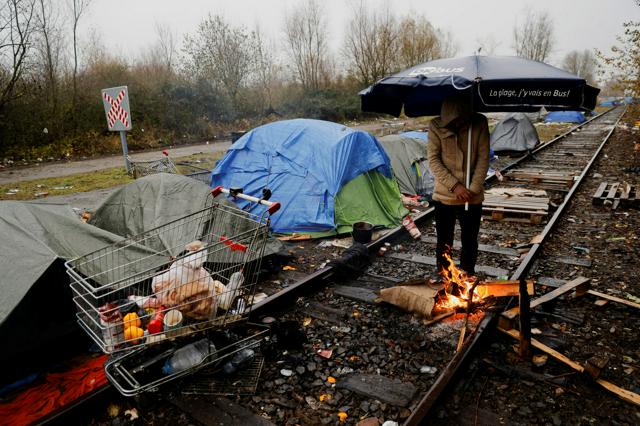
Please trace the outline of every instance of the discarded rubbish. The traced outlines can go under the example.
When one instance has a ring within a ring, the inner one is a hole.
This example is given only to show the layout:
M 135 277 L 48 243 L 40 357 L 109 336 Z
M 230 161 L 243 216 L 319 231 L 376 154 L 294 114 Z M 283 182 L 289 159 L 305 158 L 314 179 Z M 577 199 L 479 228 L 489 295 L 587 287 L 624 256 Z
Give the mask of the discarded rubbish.
M 344 423 L 346 420 L 348 416 L 346 412 L 339 412 L 338 415 L 339 421 L 342 423 Z
M 303 325 L 305 327 L 311 324 L 312 320 L 312 318 L 310 317 L 305 317 L 303 320 L 302 326 Z
M 231 360 L 226 363 L 223 367 L 223 372 L 228 375 L 230 375 L 236 372 L 255 358 L 255 351 L 249 348 L 245 348 L 236 353 Z
M 107 412 L 109 416 L 113 418 L 118 416 L 120 412 L 120 408 L 119 406 L 114 404 L 110 404 L 107 408 Z
M 332 349 L 319 349 L 317 352 L 318 355 L 324 358 L 329 359 L 332 357 L 332 353 L 333 353 Z
M 317 246 L 319 248 L 324 248 L 333 247 L 333 242 L 329 240 L 323 240 L 325 241 L 321 241 Z
M 265 317 L 262 319 L 262 323 L 266 324 L 270 324 L 275 322 L 277 320 L 273 317 Z
M 436 367 L 428 366 L 421 366 L 420 369 L 420 373 L 425 374 L 433 375 L 437 372 L 437 368 Z
M 34 193 L 34 196 L 37 197 L 41 197 L 48 196 L 49 194 L 49 192 L 45 192 L 47 191 L 43 192 L 38 192 Z
M 330 400 L 332 399 L 332 395 L 330 394 L 321 394 L 318 399 L 322 402 L 326 400 Z
M 330 376 L 327 377 L 327 382 L 331 384 L 335 384 L 336 383 L 336 379 L 334 377 Z
M 136 408 L 132 408 L 130 409 L 125 411 L 124 414 L 128 419 L 129 421 L 133 421 L 137 419 L 138 419 L 139 416 Z
M 402 224 L 409 233 L 413 239 L 418 239 L 421 237 L 421 233 L 415 224 L 412 217 L 408 215 L 403 219 Z
M 332 326 L 331 329 L 332 331 L 337 332 L 348 334 L 351 330 L 351 327 L 343 326 Z
M 287 266 L 283 266 L 282 270 L 285 271 L 295 271 L 296 269 L 296 268 L 292 266 L 286 265 Z
M 163 368 L 163 373 L 167 375 L 173 374 L 196 366 L 200 364 L 210 355 L 215 353 L 216 349 L 212 342 L 205 338 L 185 346 L 179 349 L 169 358 L 167 360 Z
M 281 369 L 280 372 L 280 374 L 286 377 L 289 377 L 293 375 L 293 371 L 288 369 Z
M 534 355 L 532 359 L 533 364 L 537 367 L 541 367 L 547 363 L 548 357 L 546 354 L 541 354 L 543 355 Z

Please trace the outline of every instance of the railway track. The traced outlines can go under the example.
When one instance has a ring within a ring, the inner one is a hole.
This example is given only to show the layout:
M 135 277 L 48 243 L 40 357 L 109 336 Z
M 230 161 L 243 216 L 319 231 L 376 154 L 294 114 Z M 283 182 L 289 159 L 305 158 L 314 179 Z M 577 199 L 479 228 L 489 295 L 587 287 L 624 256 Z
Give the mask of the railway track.
M 336 259 L 336 247 L 319 248 L 317 242 L 292 242 L 286 272 L 278 265 L 279 272 L 269 276 L 258 291 L 264 291 L 268 297 L 254 307 L 250 318 L 257 322 L 269 315 L 310 324 L 304 329 L 309 338 L 297 359 L 286 354 L 285 359 L 266 360 L 263 381 L 272 385 L 255 396 L 240 397 L 236 402 L 278 423 L 295 416 L 302 424 L 326 417 L 338 422 L 337 413 L 346 408 L 347 423 L 353 423 L 364 416 L 380 416 L 394 419 L 407 425 L 421 424 L 443 391 L 465 364 L 501 311 L 496 307 L 479 312 L 472 320 L 474 330 L 467 338 L 461 351 L 455 352 L 447 342 L 457 339 L 461 319 L 437 325 L 438 330 L 396 309 L 378 306 L 367 300 L 375 289 L 392 286 L 405 279 L 433 275 L 435 244 L 432 216 L 433 209 L 429 208 L 414 217 L 424 237 L 414 242 L 400 226 L 368 245 L 373 261 L 360 278 L 343 281 L 330 261 Z M 502 167 L 501 173 L 506 179 L 501 181 L 495 176 L 487 180 L 487 189 L 506 188 L 531 191 L 544 190 L 552 208 L 545 212 L 531 207 L 531 200 L 525 200 L 520 207 L 506 196 L 509 202 L 497 203 L 494 210 L 486 210 L 480 233 L 479 271 L 488 276 L 499 276 L 517 280 L 528 277 L 541 250 L 583 179 L 624 112 L 623 108 L 618 107 L 601 114 L 540 147 L 524 157 Z M 395 379 L 401 383 L 399 392 L 409 395 L 395 408 L 392 403 L 379 402 L 375 393 L 364 396 L 351 388 L 326 383 L 329 377 L 347 377 L 345 371 L 364 374 L 372 373 Z M 75 412 L 97 403 L 93 398 L 89 398 L 51 419 L 61 423 Z M 216 415 L 195 415 L 190 412 L 191 417 L 205 424 L 213 424 Z M 182 402 L 174 411 L 190 411 L 188 397 L 180 397 Z M 374 256 L 385 242 L 392 247 L 384 257 Z M 294 371 L 293 379 L 279 376 L 283 365 Z M 331 348 L 334 352 L 328 358 L 318 357 L 317 350 Z M 436 370 L 438 374 L 418 372 L 427 364 Z M 333 395 L 333 402 L 322 403 L 321 395 Z M 164 401 L 174 400 L 175 390 Z M 101 389 L 98 395 L 104 395 L 106 389 Z M 276 399 L 268 394 L 282 395 Z

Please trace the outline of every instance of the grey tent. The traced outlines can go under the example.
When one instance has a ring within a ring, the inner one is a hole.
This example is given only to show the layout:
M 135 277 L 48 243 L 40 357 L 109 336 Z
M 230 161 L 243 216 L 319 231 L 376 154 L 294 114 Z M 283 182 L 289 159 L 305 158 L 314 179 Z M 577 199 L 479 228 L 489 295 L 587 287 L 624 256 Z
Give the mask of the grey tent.
M 55 362 L 64 358 L 64 354 L 81 345 L 88 346 L 88 341 L 80 332 L 75 319 L 75 311 L 69 286 L 69 280 L 65 272 L 64 261 L 122 240 L 119 236 L 82 222 L 68 205 L 32 202 L 1 201 L 0 206 L 0 229 L 3 236 L 0 240 L 0 336 L 0 341 L 6 343 L 0 353 L 0 385 L 9 383 L 46 362 Z
M 390 159 L 395 178 L 398 182 L 401 192 L 405 194 L 414 195 L 418 194 L 422 195 L 432 193 L 433 189 L 433 176 L 426 160 L 427 142 L 420 139 L 398 135 L 388 135 L 378 139 Z
M 90 223 L 100 228 L 125 237 L 133 236 L 200 211 L 211 201 L 211 188 L 198 180 L 177 174 L 159 173 L 141 178 L 116 190 L 97 209 Z M 150 247 L 156 251 L 176 256 L 184 250 L 184 236 L 168 233 L 159 236 L 157 241 Z M 264 255 L 274 254 L 284 249 L 284 244 L 277 239 L 269 238 Z M 229 206 L 237 207 L 224 197 L 219 197 L 215 201 Z M 191 232 L 196 235 L 198 230 L 181 228 L 181 232 Z M 211 254 L 208 260 L 215 261 Z M 240 230 L 229 231 L 229 235 Z M 199 223 L 193 222 L 194 228 Z
M 537 131 L 527 116 L 521 113 L 514 113 L 508 115 L 496 125 L 491 135 L 490 142 L 490 146 L 494 152 L 509 151 L 521 152 L 533 149 L 539 142 Z

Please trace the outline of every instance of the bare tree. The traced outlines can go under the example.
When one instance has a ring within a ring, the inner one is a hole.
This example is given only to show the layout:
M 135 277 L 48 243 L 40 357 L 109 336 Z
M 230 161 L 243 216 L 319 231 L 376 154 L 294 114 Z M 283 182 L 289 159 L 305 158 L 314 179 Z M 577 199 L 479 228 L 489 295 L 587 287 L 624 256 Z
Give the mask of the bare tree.
M 35 30 L 35 26 L 33 20 L 36 9 L 34 0 L 4 0 L 0 5 L 0 113 L 9 102 L 21 95 L 16 92 L 16 85 L 20 80 L 24 71 L 26 58 L 31 47 L 31 40 Z
M 51 107 L 51 114 L 55 118 L 58 107 L 58 82 L 62 48 L 62 35 L 59 28 L 58 23 L 59 16 L 53 6 L 51 0 L 38 0 L 38 4 L 36 16 L 37 20 L 37 30 L 40 36 L 36 46 L 40 57 L 40 64 L 46 80 L 48 102 Z
M 582 52 L 575 50 L 569 52 L 565 57 L 563 61 L 563 68 L 568 71 L 585 79 L 589 83 L 593 84 L 595 81 L 595 76 L 597 65 L 596 58 L 591 50 L 586 49 Z
M 301 4 L 285 17 L 285 31 L 287 50 L 294 67 L 294 74 L 305 90 L 318 90 L 322 84 L 323 69 L 326 65 L 328 52 L 327 43 L 326 22 L 319 4 L 316 0 L 307 0 L 305 4 Z
M 77 99 L 77 84 L 78 62 L 78 49 L 77 34 L 79 22 L 81 17 L 90 4 L 91 0 L 71 0 L 70 8 L 72 13 L 72 21 L 73 51 L 73 61 L 74 65 L 73 70 L 73 77 L 72 82 L 73 82 L 72 105 L 73 110 L 75 110 Z
M 168 24 L 162 24 L 158 22 L 154 22 L 154 27 L 157 37 L 157 42 L 154 51 L 154 55 L 159 63 L 163 64 L 167 71 L 171 71 L 174 66 L 174 60 L 176 52 L 176 42 L 175 35 Z
M 254 58 L 255 34 L 249 32 L 243 27 L 233 27 L 220 15 L 209 15 L 199 26 L 197 32 L 192 36 L 188 35 L 185 37 L 184 50 L 187 62 L 186 66 L 197 75 L 208 79 L 219 86 L 224 90 L 235 107 L 239 107 L 238 96 L 240 89 L 246 85 L 250 78 L 254 65 Z
M 277 80 L 278 66 L 276 62 L 274 51 L 276 51 L 274 43 L 265 39 L 264 35 L 260 27 L 257 25 L 254 31 L 255 37 L 255 76 L 258 91 L 261 95 L 263 109 L 267 111 L 273 111 L 273 94 L 274 86 Z
M 551 53 L 554 42 L 554 29 L 552 20 L 547 11 L 535 13 L 528 10 L 523 24 L 516 22 L 514 29 L 514 48 L 518 56 L 538 61 L 545 61 Z
M 391 72 L 396 63 L 397 51 L 396 41 L 398 36 L 397 25 L 395 18 L 388 9 L 378 13 L 373 9 L 368 7 L 364 2 L 360 2 L 358 6 L 353 10 L 353 16 L 349 23 L 345 39 L 345 45 L 343 49 L 343 54 L 349 71 L 361 85 L 367 86 L 375 82 Z
M 407 15 L 400 21 L 399 28 L 400 28 L 398 42 L 398 64 L 400 68 L 405 68 L 435 59 L 452 56 L 455 54 L 455 48 L 450 34 L 440 31 L 431 24 L 425 16 L 421 15 L 415 16 Z

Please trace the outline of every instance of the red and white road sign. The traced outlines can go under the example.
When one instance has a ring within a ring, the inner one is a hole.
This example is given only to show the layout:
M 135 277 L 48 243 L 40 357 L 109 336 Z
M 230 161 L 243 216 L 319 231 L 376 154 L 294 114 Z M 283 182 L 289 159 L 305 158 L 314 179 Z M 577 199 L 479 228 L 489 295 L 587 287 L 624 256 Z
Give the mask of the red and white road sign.
M 102 90 L 102 97 L 109 131 L 118 131 L 131 130 L 130 109 L 128 95 L 127 86 L 122 86 Z

